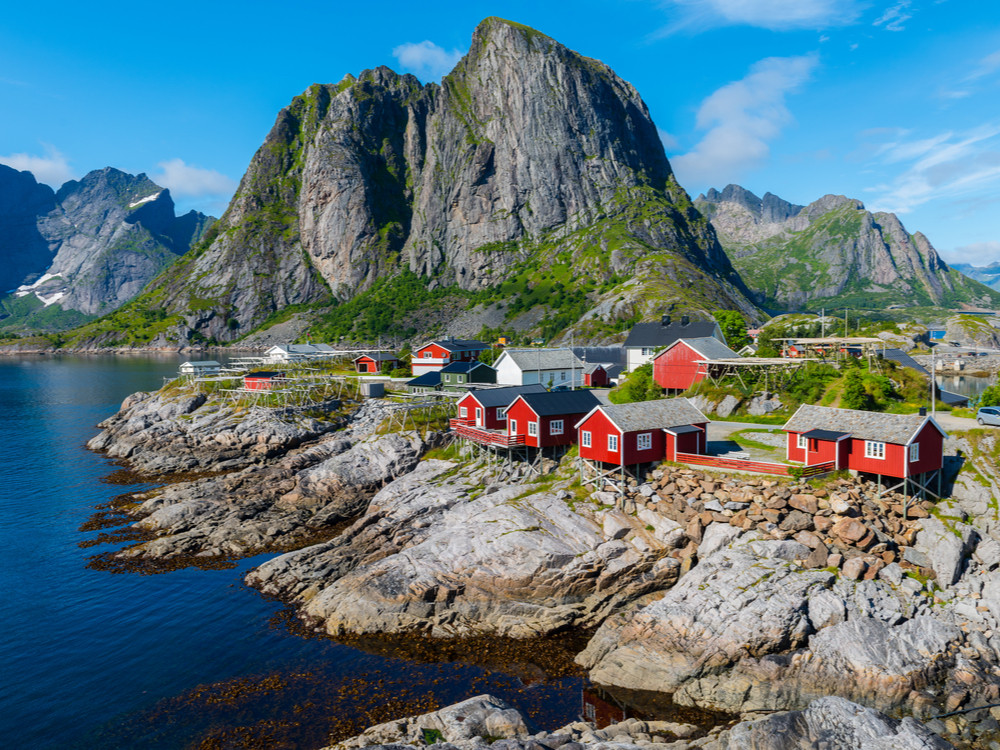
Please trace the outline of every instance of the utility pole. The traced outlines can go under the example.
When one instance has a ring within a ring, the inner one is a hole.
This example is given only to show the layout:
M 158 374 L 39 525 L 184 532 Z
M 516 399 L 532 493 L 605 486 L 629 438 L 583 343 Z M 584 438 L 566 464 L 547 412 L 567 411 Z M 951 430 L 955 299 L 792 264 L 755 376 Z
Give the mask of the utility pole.
M 825 308 L 821 308 L 821 337 L 825 339 Z
M 936 414 L 936 375 L 935 354 L 933 346 L 931 349 L 931 362 L 930 389 L 931 411 L 932 416 Z

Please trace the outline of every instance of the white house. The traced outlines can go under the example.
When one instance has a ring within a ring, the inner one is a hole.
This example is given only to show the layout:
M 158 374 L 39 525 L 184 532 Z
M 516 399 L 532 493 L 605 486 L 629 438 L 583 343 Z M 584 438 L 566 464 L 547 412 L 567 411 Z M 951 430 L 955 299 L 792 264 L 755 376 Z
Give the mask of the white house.
M 527 385 L 540 383 L 550 389 L 564 389 L 580 387 L 584 381 L 584 364 L 569 348 L 560 349 L 507 349 L 498 357 L 493 366 L 497 373 L 497 385 Z
M 187 361 L 180 365 L 179 370 L 182 375 L 198 377 L 217 375 L 221 373 L 221 364 L 216 361 Z

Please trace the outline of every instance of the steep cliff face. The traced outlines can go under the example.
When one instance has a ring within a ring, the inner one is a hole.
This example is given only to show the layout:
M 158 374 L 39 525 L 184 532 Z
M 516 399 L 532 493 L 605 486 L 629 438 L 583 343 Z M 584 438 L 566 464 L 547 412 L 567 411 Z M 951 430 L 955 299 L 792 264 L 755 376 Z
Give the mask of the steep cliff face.
M 112 168 L 88 173 L 82 180 L 66 182 L 43 206 L 47 211 L 35 214 L 33 224 L 26 228 L 31 240 L 45 252 L 35 253 L 33 266 L 17 278 L 12 296 L 0 302 L 7 314 L 0 325 L 16 322 L 28 328 L 38 321 L 40 308 L 56 307 L 45 312 L 46 322 L 56 321 L 53 309 L 95 315 L 115 309 L 136 296 L 151 279 L 190 248 L 211 222 L 210 218 L 193 211 L 181 217 L 175 217 L 174 204 L 168 192 L 142 174 L 134 176 Z M 76 321 L 80 316 L 67 316 L 67 320 Z
M 842 304 L 857 307 L 878 307 L 887 305 L 990 306 L 1000 305 L 1000 294 L 947 267 L 923 233 L 909 234 L 894 214 L 868 212 L 860 201 L 830 194 L 804 207 L 790 204 L 768 193 L 762 200 L 741 187 L 730 185 L 722 193 L 712 190 L 697 199 L 696 205 L 710 220 L 727 252 L 759 303 L 767 307 L 786 310 Z
M 20 172 L 5 165 L 0 165 L 0 294 L 12 290 L 33 274 L 38 275 L 52 261 L 52 253 L 46 240 L 39 231 L 38 220 L 56 208 L 54 192 L 48 186 L 38 183 L 30 172 Z
M 583 57 L 542 34 L 520 25 L 491 17 L 477 27 L 468 53 L 440 84 L 421 85 L 417 79 L 380 67 L 331 85 L 314 85 L 279 114 L 275 126 L 253 159 L 211 245 L 167 272 L 150 298 L 195 333 L 225 341 L 260 324 L 267 316 L 289 304 L 348 300 L 384 278 L 407 270 L 432 286 L 473 292 L 496 287 L 517 269 L 544 267 L 560 254 L 572 260 L 573 275 L 594 285 L 619 277 L 639 277 L 623 292 L 633 303 L 628 312 L 641 316 L 685 300 L 754 312 L 712 230 L 675 181 L 647 109 L 635 89 L 600 62 Z M 193 300 L 212 300 L 211 309 L 199 309 Z M 594 291 L 587 300 L 599 309 L 601 295 Z

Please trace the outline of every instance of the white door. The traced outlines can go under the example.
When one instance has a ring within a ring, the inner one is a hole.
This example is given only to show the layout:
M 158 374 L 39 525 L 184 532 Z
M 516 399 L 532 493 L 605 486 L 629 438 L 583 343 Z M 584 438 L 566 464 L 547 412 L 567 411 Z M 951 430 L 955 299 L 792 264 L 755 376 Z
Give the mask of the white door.
M 476 426 L 483 427 L 483 412 L 482 408 L 476 407 Z

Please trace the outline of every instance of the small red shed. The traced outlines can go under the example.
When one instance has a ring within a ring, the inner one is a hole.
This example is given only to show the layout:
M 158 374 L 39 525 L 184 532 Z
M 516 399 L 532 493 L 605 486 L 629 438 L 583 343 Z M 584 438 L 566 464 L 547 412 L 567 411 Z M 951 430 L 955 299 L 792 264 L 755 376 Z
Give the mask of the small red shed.
M 888 414 L 810 405 L 802 405 L 783 427 L 787 434 L 787 459 L 810 466 L 831 461 L 834 469 L 845 469 L 902 479 L 936 471 L 942 468 L 945 432 L 931 416 Z
M 606 387 L 610 385 L 610 377 L 607 370 L 602 364 L 596 363 L 586 365 L 583 370 L 584 376 L 583 384 L 588 387 Z
M 489 388 L 471 391 L 457 401 L 457 421 L 462 424 L 489 429 L 507 429 L 506 410 L 520 394 L 547 393 L 546 389 L 540 383 L 526 386 L 516 386 L 500 388 Z
M 663 388 L 678 391 L 686 390 L 706 377 L 709 365 L 704 364 L 707 360 L 730 359 L 739 359 L 739 355 L 713 336 L 703 338 L 678 339 L 656 355 L 653 360 L 653 380 Z
M 275 381 L 285 377 L 285 372 L 269 371 L 252 372 L 244 376 L 244 388 L 248 390 L 263 391 L 268 391 L 273 389 Z
M 372 374 L 382 372 L 387 372 L 401 367 L 401 362 L 395 355 L 388 352 L 372 352 L 361 355 L 353 360 L 357 372 Z
M 665 460 L 675 460 L 677 452 L 704 453 L 707 447 L 707 427 L 709 420 L 685 398 L 674 398 L 635 403 L 597 406 L 577 424 L 581 458 L 619 465 L 632 465 Z
M 524 394 L 519 395 L 507 409 L 508 435 L 523 435 L 523 445 L 540 448 L 574 444 L 577 436 L 575 424 L 593 408 L 600 405 L 599 401 L 590 391 L 577 390 Z

